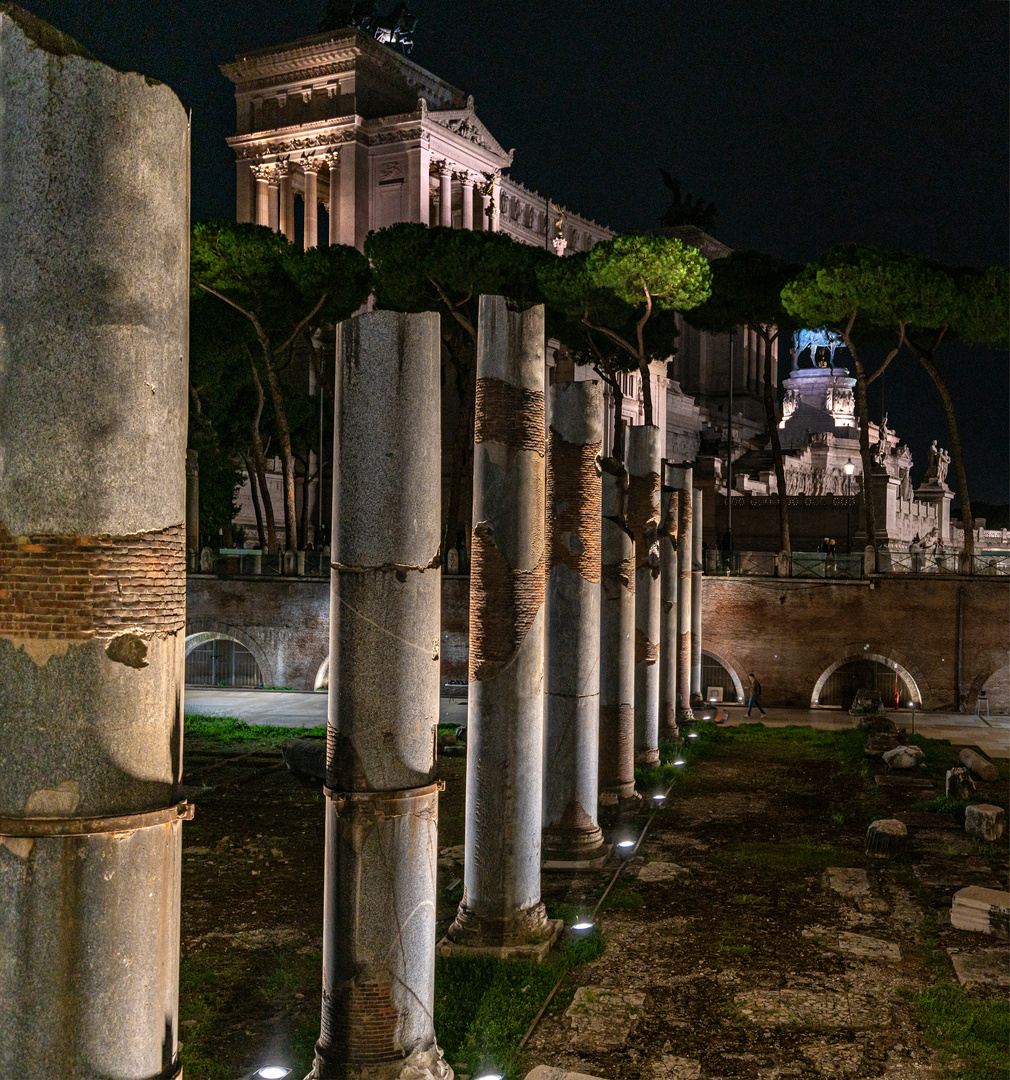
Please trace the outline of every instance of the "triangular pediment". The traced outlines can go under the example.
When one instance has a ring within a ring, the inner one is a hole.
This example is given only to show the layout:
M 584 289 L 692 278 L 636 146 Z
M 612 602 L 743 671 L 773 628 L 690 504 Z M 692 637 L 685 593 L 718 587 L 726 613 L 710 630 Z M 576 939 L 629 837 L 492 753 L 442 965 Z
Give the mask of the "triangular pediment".
M 459 109 L 425 110 L 427 119 L 454 134 L 483 148 L 502 161 L 502 165 L 511 165 L 514 153 L 513 149 L 506 151 L 494 137 L 486 126 L 476 115 L 472 95 L 468 100 L 465 108 Z

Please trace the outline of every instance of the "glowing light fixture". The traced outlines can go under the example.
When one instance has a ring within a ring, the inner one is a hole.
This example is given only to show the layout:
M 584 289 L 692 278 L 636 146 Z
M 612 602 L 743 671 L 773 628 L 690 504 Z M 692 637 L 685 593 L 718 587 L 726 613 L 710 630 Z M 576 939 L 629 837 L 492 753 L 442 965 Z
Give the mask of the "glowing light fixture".
M 683 759 L 676 759 L 673 763 L 674 766 L 681 766 L 686 764 L 686 761 Z
M 281 1066 L 268 1065 L 261 1068 L 252 1075 L 259 1080 L 281 1080 L 291 1074 L 292 1070 Z
M 503 1074 L 489 1073 L 485 1073 L 475 1078 L 475 1080 L 503 1080 Z
M 595 925 L 592 921 L 586 920 L 582 920 L 573 924 L 569 929 L 573 937 L 586 937 L 591 933 Z
M 843 468 L 843 470 L 846 476 L 851 477 L 855 471 L 855 467 L 850 458 L 849 458 Z
M 616 848 L 617 846 L 618 855 L 623 858 L 630 858 L 634 851 L 635 845 L 635 841 L 628 839 L 617 842 Z
M 687 737 L 693 739 L 698 737 L 698 734 L 695 732 L 690 732 Z

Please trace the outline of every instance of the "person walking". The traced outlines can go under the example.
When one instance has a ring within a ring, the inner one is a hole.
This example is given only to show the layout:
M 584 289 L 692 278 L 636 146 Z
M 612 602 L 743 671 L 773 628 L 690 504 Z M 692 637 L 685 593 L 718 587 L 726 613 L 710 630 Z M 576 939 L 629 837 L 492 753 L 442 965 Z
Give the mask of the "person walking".
M 754 673 L 749 673 L 749 681 L 747 689 L 747 716 L 750 717 L 752 708 L 756 706 L 759 710 L 762 716 L 766 714 L 766 712 L 761 705 L 760 696 L 762 691 L 760 682 L 757 680 Z

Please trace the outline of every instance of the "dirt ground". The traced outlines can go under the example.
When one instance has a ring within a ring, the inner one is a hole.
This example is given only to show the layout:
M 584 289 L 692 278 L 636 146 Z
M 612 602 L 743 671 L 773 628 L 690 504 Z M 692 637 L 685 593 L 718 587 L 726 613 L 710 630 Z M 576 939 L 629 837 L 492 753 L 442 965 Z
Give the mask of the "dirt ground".
M 521 1057 L 511 1046 L 508 1074 L 543 1063 L 614 1080 L 771 1080 L 778 1077 L 1003 1078 L 1010 1073 L 990 1058 L 957 1051 L 914 998 L 923 992 L 954 994 L 956 1007 L 1006 998 L 1006 986 L 978 984 L 964 994 L 953 967 L 984 964 L 1006 973 L 1007 946 L 991 937 L 955 930 L 948 925 L 951 896 L 964 885 L 1007 888 L 1006 839 L 990 846 L 967 837 L 953 816 L 937 812 L 910 831 L 908 851 L 893 861 L 869 860 L 862 853 L 867 823 L 935 803 L 957 751 L 922 739 L 928 758 L 917 776 L 934 787 L 879 787 L 873 777 L 888 767 L 864 755 L 862 733 L 747 727 L 706 731 L 686 745 L 688 765 L 642 780 L 647 794 L 674 779 L 667 806 L 605 823 L 613 838 L 645 836 L 636 859 L 627 865 L 599 913 L 602 955 L 569 971 Z M 301 782 L 283 767 L 277 739 L 232 746 L 208 739 L 188 743 L 185 781 L 198 813 L 184 834 L 181 998 L 181 1036 L 187 1080 L 233 1078 L 270 1060 L 293 1066 L 297 1080 L 308 1070 L 319 1021 L 323 816 L 320 786 Z M 446 786 L 440 805 L 439 931 L 449 925 L 459 899 L 463 835 L 464 757 L 439 759 Z M 614 872 L 614 865 L 588 875 L 544 874 L 543 895 L 551 913 L 570 917 L 592 911 Z M 475 1032 L 438 1033 L 449 1060 L 463 1077 L 474 1064 Z M 981 784 L 974 800 L 1008 807 L 1006 766 L 995 784 Z M 523 1031 L 541 1003 L 516 987 L 516 1031 Z M 439 1000 L 452 1002 L 454 968 L 439 966 Z

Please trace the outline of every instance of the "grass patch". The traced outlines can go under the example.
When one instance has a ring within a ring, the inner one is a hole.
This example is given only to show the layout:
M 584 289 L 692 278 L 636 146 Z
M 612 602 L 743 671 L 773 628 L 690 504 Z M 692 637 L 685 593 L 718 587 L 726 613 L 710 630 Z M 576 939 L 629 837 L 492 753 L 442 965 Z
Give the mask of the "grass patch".
M 955 1073 L 955 1080 L 1004 1080 L 1007 1075 L 1007 1047 L 1010 1042 L 1010 1006 L 1002 996 L 986 1000 L 972 997 L 956 984 L 945 981 L 914 995 L 929 1045 L 955 1053 L 965 1064 Z
M 616 911 L 632 911 L 639 910 L 644 907 L 645 903 L 644 899 L 638 891 L 623 880 L 619 880 L 617 884 L 611 889 L 601 907 L 601 911 L 611 910 Z
M 487 1071 L 503 1073 L 508 1080 L 515 1080 L 524 1073 L 523 1055 L 517 1046 L 556 982 L 581 965 L 601 956 L 605 945 L 597 932 L 587 938 L 568 942 L 541 963 L 505 961 L 488 958 L 436 958 L 434 1025 L 441 1048 L 455 1071 L 474 1075 Z
M 972 801 L 952 799 L 945 796 L 938 796 L 930 799 L 913 802 L 909 807 L 910 811 L 952 815 L 963 823 L 966 806 L 972 805 Z
M 184 722 L 184 732 L 187 742 L 198 742 L 203 746 L 220 746 L 224 747 L 264 745 L 273 746 L 293 737 L 326 737 L 326 725 L 313 728 L 295 728 L 266 725 L 251 725 L 237 718 L 198 715 L 186 715 Z
M 724 851 L 722 856 L 729 865 L 739 868 L 808 873 L 822 871 L 830 866 L 850 865 L 855 855 L 852 850 L 838 848 L 831 845 L 817 844 L 805 839 L 794 842 L 746 841 Z

